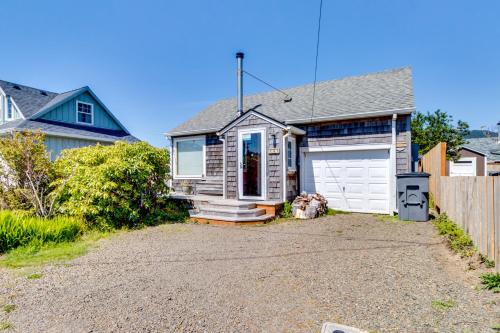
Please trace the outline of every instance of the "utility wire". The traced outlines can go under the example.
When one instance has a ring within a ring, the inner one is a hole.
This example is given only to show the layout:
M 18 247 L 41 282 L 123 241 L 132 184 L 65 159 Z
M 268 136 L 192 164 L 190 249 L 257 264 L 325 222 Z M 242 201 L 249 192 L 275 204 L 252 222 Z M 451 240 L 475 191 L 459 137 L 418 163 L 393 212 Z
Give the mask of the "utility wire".
M 275 87 L 262 79 L 253 74 L 249 73 L 249 72 L 244 70 L 243 72 L 253 78 L 264 84 L 281 93 L 285 95 L 286 97 L 286 99 L 290 99 L 290 96 L 282 90 L 279 90 L 281 89 Z
M 323 0 L 320 0 L 319 13 L 318 24 L 317 35 L 316 50 L 315 63 L 314 76 L 313 91 L 312 102 L 311 113 L 311 117 L 310 121 L 311 123 L 314 115 L 315 97 L 316 93 L 317 73 L 318 66 L 319 50 L 320 40 L 321 22 L 322 14 Z

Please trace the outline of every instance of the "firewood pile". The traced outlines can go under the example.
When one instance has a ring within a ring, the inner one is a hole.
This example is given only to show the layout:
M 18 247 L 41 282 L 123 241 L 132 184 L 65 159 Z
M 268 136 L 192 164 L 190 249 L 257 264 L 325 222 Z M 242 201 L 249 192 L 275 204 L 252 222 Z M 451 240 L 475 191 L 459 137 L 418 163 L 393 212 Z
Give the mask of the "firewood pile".
M 296 197 L 292 204 L 293 210 L 293 215 L 295 218 L 306 219 L 315 218 L 322 215 L 326 214 L 328 208 L 327 205 L 328 202 L 325 197 L 318 193 L 308 195 L 308 194 L 304 192 L 300 194 L 302 195 Z

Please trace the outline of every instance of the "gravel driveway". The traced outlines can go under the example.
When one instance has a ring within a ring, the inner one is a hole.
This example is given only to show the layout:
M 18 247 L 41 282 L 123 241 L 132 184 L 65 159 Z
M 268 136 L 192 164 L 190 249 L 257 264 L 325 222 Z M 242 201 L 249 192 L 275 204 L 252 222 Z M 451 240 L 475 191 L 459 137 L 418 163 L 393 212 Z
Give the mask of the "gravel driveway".
M 17 307 L 11 314 L 2 313 L 3 319 L 13 324 L 13 331 L 30 332 L 319 332 L 323 321 L 333 321 L 375 332 L 492 332 L 491 326 L 500 323 L 500 296 L 478 289 L 478 280 L 472 274 L 465 272 L 459 262 L 452 258 L 429 223 L 383 222 L 373 215 L 352 214 L 326 217 L 312 221 L 294 221 L 257 227 L 221 227 L 202 225 L 166 225 L 123 234 L 103 241 L 90 253 L 67 264 L 41 268 L 42 278 L 32 280 L 8 270 L 1 270 L 0 291 L 5 300 Z M 438 306 L 439 301 L 450 302 L 451 307 Z

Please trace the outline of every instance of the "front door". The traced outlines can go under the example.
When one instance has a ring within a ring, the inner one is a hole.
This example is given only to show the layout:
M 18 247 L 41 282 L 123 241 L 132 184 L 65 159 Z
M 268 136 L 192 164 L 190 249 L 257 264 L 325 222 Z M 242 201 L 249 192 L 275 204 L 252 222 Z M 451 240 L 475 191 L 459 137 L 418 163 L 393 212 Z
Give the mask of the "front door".
M 266 197 L 265 172 L 265 158 L 266 154 L 265 143 L 265 129 L 247 129 L 238 131 L 238 162 L 239 170 L 238 175 L 239 199 L 257 199 L 264 200 Z

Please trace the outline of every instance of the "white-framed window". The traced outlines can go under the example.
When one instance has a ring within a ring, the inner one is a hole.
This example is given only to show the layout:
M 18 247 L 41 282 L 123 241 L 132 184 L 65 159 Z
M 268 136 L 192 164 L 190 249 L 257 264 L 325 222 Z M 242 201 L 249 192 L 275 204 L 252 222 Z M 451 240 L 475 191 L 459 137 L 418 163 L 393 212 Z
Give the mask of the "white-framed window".
M 205 175 L 206 155 L 206 140 L 205 136 L 190 136 L 192 137 L 174 138 L 173 141 L 173 164 L 174 178 L 178 179 L 187 178 L 201 178 Z
M 6 120 L 13 120 L 14 118 L 14 106 L 11 98 L 8 98 L 7 105 L 6 116 Z
M 80 101 L 76 101 L 76 122 L 80 124 L 91 125 L 95 124 L 94 123 L 94 108 L 93 104 Z
M 297 170 L 296 169 L 296 139 L 293 137 L 288 137 L 287 140 L 287 169 L 293 171 Z

